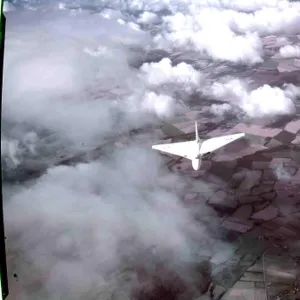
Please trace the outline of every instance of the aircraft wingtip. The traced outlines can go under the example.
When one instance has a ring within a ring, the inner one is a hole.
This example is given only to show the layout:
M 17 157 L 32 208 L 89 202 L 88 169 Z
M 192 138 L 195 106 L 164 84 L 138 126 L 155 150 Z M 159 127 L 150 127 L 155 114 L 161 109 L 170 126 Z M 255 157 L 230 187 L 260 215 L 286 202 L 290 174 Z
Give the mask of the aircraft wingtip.
M 161 145 L 152 145 L 152 149 L 157 150 L 161 150 L 161 146 L 160 148 Z
M 242 137 L 241 138 L 246 136 L 246 134 L 244 133 L 238 133 L 234 136 L 238 137 Z

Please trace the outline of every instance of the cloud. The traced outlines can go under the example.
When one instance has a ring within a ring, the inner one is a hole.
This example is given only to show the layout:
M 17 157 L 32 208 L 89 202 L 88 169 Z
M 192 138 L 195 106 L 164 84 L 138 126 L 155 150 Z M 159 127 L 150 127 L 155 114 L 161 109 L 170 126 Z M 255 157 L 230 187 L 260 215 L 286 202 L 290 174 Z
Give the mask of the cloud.
M 178 89 L 183 88 L 186 92 L 190 93 L 198 88 L 203 78 L 201 73 L 193 68 L 193 67 L 185 63 L 181 63 L 173 67 L 170 58 L 163 58 L 160 62 L 156 63 L 146 63 L 142 65 L 140 69 L 145 75 L 146 82 L 150 85 L 162 85 L 170 83 L 175 84 Z
M 285 97 L 284 91 L 277 87 L 271 87 L 267 85 L 264 85 L 253 91 L 251 91 L 249 95 L 244 100 L 243 98 L 242 107 L 250 117 L 276 116 L 277 115 L 287 115 L 295 113 L 295 106 L 292 98 Z
M 294 34 L 299 33 L 300 16 L 299 18 L 300 7 L 299 3 L 295 2 L 291 3 L 287 1 L 273 1 L 269 3 L 262 1 L 245 2 L 233 1 L 201 1 L 198 3 L 188 3 L 184 12 L 175 10 L 175 14 L 163 17 L 164 31 L 157 34 L 155 40 L 158 46 L 168 49 L 191 49 L 210 56 L 215 59 L 248 64 L 250 65 L 262 62 L 263 52 L 262 45 L 260 37 L 268 34 L 283 34 L 281 33 Z
M 289 58 L 300 57 L 300 46 L 296 45 L 288 45 L 281 47 L 279 50 L 279 54 L 284 58 Z
M 240 33 L 255 32 L 262 36 L 270 34 L 294 34 L 299 32 L 298 26 L 300 21 L 299 16 L 299 11 L 300 7 L 297 5 L 283 8 L 278 7 L 268 8 L 263 8 L 256 11 L 251 14 L 243 13 L 234 11 L 230 11 L 222 17 L 220 18 L 225 19 L 227 14 L 227 23 L 229 27 L 235 31 Z
M 280 1 L 275 1 L 268 3 L 264 1 L 253 1 L 251 10 L 248 2 L 226 2 L 230 5 L 224 5 L 221 9 L 218 0 L 215 4 L 212 0 L 206 5 L 190 5 L 190 14 L 196 23 L 198 24 L 203 28 L 211 24 L 221 25 L 225 26 L 236 32 L 243 34 L 251 32 L 254 33 L 256 32 L 260 35 L 286 33 L 295 34 L 300 31 L 298 26 L 300 21 L 299 16 L 300 6 L 298 2 Z
M 152 92 L 147 92 L 144 99 L 142 103 L 142 107 L 146 110 L 150 111 L 155 111 L 157 115 L 161 118 L 169 118 L 173 115 L 175 107 L 175 103 L 174 105 L 175 100 L 171 97 L 167 95 L 157 95 L 156 93 Z
M 233 107 L 237 107 L 250 118 L 272 117 L 282 115 L 289 115 L 295 113 L 295 106 L 294 101 L 296 98 L 298 89 L 291 85 L 287 90 L 276 87 L 272 87 L 268 85 L 264 85 L 254 90 L 249 89 L 247 83 L 237 79 L 234 80 L 230 80 L 224 83 L 214 83 L 211 88 L 209 88 L 204 92 L 212 96 L 216 99 L 226 102 L 226 104 L 222 104 L 219 109 L 217 105 L 215 105 L 212 110 L 216 113 L 223 113 L 225 108 L 225 112 L 229 110 L 228 104 Z
M 154 246 L 159 253 L 167 256 L 171 251 L 175 256 L 173 263 L 177 261 L 192 262 L 193 256 L 192 237 L 203 228 L 195 223 L 183 206 L 176 191 L 180 192 L 184 183 L 181 179 L 161 168 L 161 162 L 155 153 L 132 144 L 122 150 L 116 150 L 104 160 L 87 164 L 79 164 L 74 167 L 56 167 L 51 169 L 41 178 L 20 190 L 13 192 L 5 208 L 7 243 L 9 251 L 22 253 L 14 270 L 18 274 L 21 285 L 25 293 L 37 297 L 46 291 L 50 296 L 64 297 L 64 299 L 79 299 L 107 288 L 104 284 L 108 282 L 107 276 L 112 272 L 121 271 L 126 268 L 127 251 L 131 253 L 142 251 Z M 35 278 L 40 278 L 43 287 L 34 291 L 30 290 L 30 285 Z M 147 267 L 152 261 L 135 261 Z M 23 268 L 25 261 L 29 262 L 30 276 L 27 269 Z M 202 237 L 203 241 L 211 238 L 203 232 Z M 127 250 L 124 243 L 129 240 L 132 241 Z
M 262 62 L 262 45 L 259 37 L 257 33 L 247 33 L 243 35 L 237 34 L 229 27 L 227 23 L 218 17 L 219 13 L 222 17 L 221 11 L 209 9 L 202 9 L 197 16 L 186 16 L 181 13 L 178 13 L 173 16 L 169 16 L 164 18 L 165 23 L 167 27 L 167 32 L 162 35 L 156 37 L 156 43 L 162 47 L 168 47 L 180 49 L 192 49 L 216 59 L 241 63 L 253 64 Z M 203 13 L 208 12 L 208 16 Z
M 101 13 L 101 14 L 104 18 L 113 19 L 119 19 L 124 17 L 124 16 L 121 12 L 117 10 L 109 9 L 105 8 Z
M 145 11 L 139 16 L 138 21 L 139 23 L 144 24 L 150 24 L 157 23 L 159 21 L 159 17 L 157 16 L 158 15 L 152 12 Z
M 106 20 L 98 16 L 91 23 L 81 16 L 76 19 L 65 12 L 56 15 L 46 14 L 41 24 L 34 14 L 33 17 L 30 12 L 21 16 L 24 22 L 28 21 L 26 27 L 20 25 L 20 20 L 8 18 L 6 43 L 7 53 L 5 60 L 3 119 L 20 124 L 29 124 L 37 130 L 47 130 L 55 133 L 59 142 L 64 140 L 77 147 L 82 144 L 93 144 L 111 132 L 116 122 L 113 114 L 125 114 L 124 108 L 129 96 L 133 94 L 143 86 L 139 78 L 127 64 L 127 49 L 124 44 L 144 43 L 145 35 L 129 29 L 122 29 L 114 21 Z M 110 28 L 110 34 L 95 30 L 95 26 Z M 120 40 L 119 30 L 123 31 L 124 39 Z M 88 37 L 84 32 L 89 31 Z M 73 37 L 75 31 L 77 36 Z
M 144 267 L 151 273 L 151 266 L 157 261 L 168 262 L 166 266 L 186 280 L 194 276 L 189 270 L 189 264 L 195 262 L 195 256 L 205 248 L 206 253 L 219 249 L 219 244 L 211 251 L 205 247 L 208 241 L 213 242 L 205 227 L 194 221 L 193 217 L 181 202 L 182 193 L 187 187 L 188 181 L 171 173 L 164 166 L 159 154 L 151 151 L 148 134 L 137 146 L 132 139 L 128 138 L 124 147 L 115 147 L 116 137 L 133 129 L 157 124 L 157 117 L 170 117 L 176 107 L 174 99 L 171 95 L 152 90 L 151 85 L 163 85 L 170 82 L 188 89 L 195 88 L 201 76 L 191 67 L 183 63 L 173 67 L 169 61 L 144 66 L 145 72 L 131 68 L 127 61 L 131 47 L 146 47 L 150 37 L 146 34 L 118 24 L 116 20 L 109 19 L 79 11 L 71 14 L 66 8 L 54 14 L 50 11 L 44 12 L 20 11 L 8 18 L 6 46 L 3 115 L 2 159 L 11 161 L 7 168 L 12 169 L 31 158 L 32 163 L 42 162 L 51 165 L 52 158 L 58 159 L 61 154 L 73 155 L 83 150 L 111 142 L 106 151 L 99 160 L 74 166 L 60 166 L 49 168 L 43 176 L 20 185 L 5 184 L 5 219 L 9 270 L 18 275 L 19 298 L 46 299 L 51 297 L 66 299 L 97 299 L 101 293 L 123 288 L 126 279 L 117 279 L 112 273 L 118 273 L 129 267 L 133 268 Z M 150 259 L 145 261 L 145 250 L 151 251 Z M 156 78 L 163 70 L 163 75 Z
M 19 141 L 8 138 L 4 136 L 2 136 L 1 141 L 1 156 L 2 164 L 7 164 L 10 166 L 7 168 L 13 168 L 17 167 L 20 163 L 20 159 L 18 158 L 20 150 L 19 145 Z
M 10 12 L 15 10 L 15 8 L 13 4 L 7 1 L 4 1 L 3 4 L 3 12 L 5 13 Z
M 11 136 L 9 137 L 4 136 L 6 135 L 2 135 L 1 142 L 1 157 L 3 169 L 1 170 L 9 169 L 13 169 L 19 166 L 24 157 L 24 156 L 35 157 L 37 153 L 37 147 L 38 137 L 36 133 L 28 131 L 20 135 L 18 130 L 17 129 L 18 134 L 14 136 L 14 132 L 7 132 L 7 134 Z
M 296 86 L 292 84 L 284 84 L 284 86 L 283 86 L 286 97 L 293 99 L 298 99 L 296 98 L 300 97 L 300 87 Z
M 242 1 L 236 0 L 231 1 L 229 0 L 210 0 L 206 1 L 199 1 L 198 3 L 199 7 L 204 6 L 204 7 L 209 6 L 221 9 L 230 9 L 238 11 L 249 12 L 253 12 L 260 9 L 265 8 L 282 8 L 286 7 L 290 5 L 289 1 L 283 0 L 249 0 Z
M 223 103 L 225 104 L 215 104 L 211 105 L 210 110 L 213 114 L 219 116 L 223 116 L 229 113 L 230 113 L 234 112 L 232 111 L 233 107 L 229 104 L 227 103 Z

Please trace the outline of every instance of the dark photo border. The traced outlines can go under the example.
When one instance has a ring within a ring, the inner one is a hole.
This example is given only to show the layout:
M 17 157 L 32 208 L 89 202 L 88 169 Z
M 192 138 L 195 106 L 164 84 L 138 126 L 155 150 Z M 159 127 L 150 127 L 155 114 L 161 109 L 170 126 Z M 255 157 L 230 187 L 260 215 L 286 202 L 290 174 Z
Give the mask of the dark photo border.
M 0 253 L 0 265 L 1 287 L 1 299 L 5 299 L 8 295 L 9 291 L 8 291 L 7 268 L 6 259 L 5 236 L 4 226 L 3 209 L 3 204 L 2 183 L 1 185 L 1 194 L 0 217 L 0 248 L 1 246 Z M 4 51 L 5 29 L 5 25 L 6 21 L 5 17 L 3 13 L 3 0 L 0 0 L 0 22 L 1 26 L 0 31 L 0 60 L 0 89 L 1 89 L 0 93 L 1 113 L 2 117 L 2 94 L 3 72 Z M 1 184 L 2 182 L 2 164 L 1 166 Z

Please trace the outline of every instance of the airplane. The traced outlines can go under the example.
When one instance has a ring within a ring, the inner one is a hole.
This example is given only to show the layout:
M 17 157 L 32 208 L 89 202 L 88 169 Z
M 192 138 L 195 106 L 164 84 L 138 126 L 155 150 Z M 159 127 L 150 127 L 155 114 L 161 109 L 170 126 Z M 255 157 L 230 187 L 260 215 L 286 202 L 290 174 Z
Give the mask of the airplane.
M 153 144 L 152 149 L 156 150 L 170 154 L 183 157 L 188 159 L 192 161 L 192 166 L 195 171 L 200 170 L 202 158 L 214 151 L 219 149 L 233 142 L 245 137 L 245 133 L 241 133 L 223 136 L 217 137 L 212 138 L 204 140 L 200 139 L 198 133 L 198 125 L 196 120 L 195 125 L 195 133 L 196 137 L 195 140 L 191 141 L 173 143 L 154 145 Z

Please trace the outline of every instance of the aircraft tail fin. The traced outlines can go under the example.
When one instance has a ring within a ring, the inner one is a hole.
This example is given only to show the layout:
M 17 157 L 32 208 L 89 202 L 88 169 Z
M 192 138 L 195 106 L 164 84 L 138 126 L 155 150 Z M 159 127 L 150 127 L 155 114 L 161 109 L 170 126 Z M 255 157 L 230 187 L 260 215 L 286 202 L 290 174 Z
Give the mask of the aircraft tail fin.
M 198 125 L 196 120 L 195 122 L 195 133 L 196 141 L 200 140 L 199 139 L 198 130 Z

